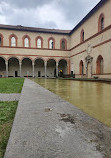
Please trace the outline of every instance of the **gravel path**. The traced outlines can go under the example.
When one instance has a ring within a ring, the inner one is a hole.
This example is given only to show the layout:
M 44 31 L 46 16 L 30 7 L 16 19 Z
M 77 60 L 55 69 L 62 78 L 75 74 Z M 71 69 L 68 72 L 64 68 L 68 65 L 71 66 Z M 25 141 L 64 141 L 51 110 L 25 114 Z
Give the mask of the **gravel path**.
M 20 97 L 20 96 L 22 94 L 18 93 L 4 94 L 0 93 L 0 101 L 19 101 Z
M 21 95 L 13 125 L 6 151 L 4 158 L 111 158 L 111 128 L 104 125 L 95 119 L 89 116 L 71 104 L 65 101 L 58 96 L 47 90 L 29 79 L 25 79 L 24 84 Z

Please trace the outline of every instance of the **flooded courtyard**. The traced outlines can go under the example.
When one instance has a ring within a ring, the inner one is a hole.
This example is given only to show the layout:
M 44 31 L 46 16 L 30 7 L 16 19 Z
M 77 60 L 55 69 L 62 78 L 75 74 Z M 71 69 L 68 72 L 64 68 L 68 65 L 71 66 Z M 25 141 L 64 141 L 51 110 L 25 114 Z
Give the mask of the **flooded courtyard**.
M 34 79 L 35 83 L 36 82 L 47 89 L 58 95 L 64 99 L 77 107 L 83 111 L 91 116 L 92 116 L 105 124 L 111 127 L 111 93 L 110 95 L 111 89 L 111 84 L 102 83 L 96 82 L 92 82 L 78 81 L 70 80 L 52 79 Z

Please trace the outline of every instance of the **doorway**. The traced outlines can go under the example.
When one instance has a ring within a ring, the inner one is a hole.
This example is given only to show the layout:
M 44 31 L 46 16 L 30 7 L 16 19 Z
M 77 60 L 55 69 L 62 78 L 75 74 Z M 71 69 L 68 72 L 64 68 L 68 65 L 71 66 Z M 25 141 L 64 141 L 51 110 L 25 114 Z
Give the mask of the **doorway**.
M 41 77 L 41 73 L 42 72 L 38 71 L 38 77 Z
M 18 71 L 15 71 L 15 77 L 18 77 Z

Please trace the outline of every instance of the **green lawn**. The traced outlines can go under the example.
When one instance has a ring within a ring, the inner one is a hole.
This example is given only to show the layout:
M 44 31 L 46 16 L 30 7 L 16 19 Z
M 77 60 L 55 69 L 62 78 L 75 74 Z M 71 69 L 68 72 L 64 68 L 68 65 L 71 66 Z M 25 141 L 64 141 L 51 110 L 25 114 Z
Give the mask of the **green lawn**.
M 0 100 L 0 158 L 3 158 L 7 144 L 9 137 L 10 133 L 14 118 L 16 110 L 18 103 L 17 101 L 9 102 L 1 102 Z M 24 81 L 24 79 L 20 78 L 0 78 L 0 93 L 21 93 L 22 88 Z
M 0 93 L 20 93 L 21 92 L 24 80 L 23 78 L 0 78 Z
M 12 125 L 16 110 L 18 103 L 19 102 L 15 101 L 13 102 L 0 102 L 0 158 L 3 158 L 5 151 L 6 147 L 9 137 Z

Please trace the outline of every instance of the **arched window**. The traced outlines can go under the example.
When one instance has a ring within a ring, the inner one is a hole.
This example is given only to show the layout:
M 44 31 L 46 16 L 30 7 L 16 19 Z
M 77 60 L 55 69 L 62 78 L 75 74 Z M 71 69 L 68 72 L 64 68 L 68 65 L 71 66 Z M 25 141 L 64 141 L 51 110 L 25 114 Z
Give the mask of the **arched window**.
M 23 47 L 30 47 L 30 37 L 28 35 L 24 35 L 26 36 L 23 36 L 22 40 L 23 38 Z
M 0 36 L 0 46 L 2 46 L 2 38 Z
M 103 58 L 100 54 L 97 59 L 96 66 L 96 74 L 103 74 Z
M 9 37 L 9 46 L 13 47 L 17 47 L 17 39 L 18 39 L 16 35 L 15 34 L 11 34 Z
M 80 36 L 80 42 L 83 42 L 84 40 L 84 30 L 82 30 Z
M 48 43 L 48 48 L 51 49 L 55 49 L 55 42 L 54 38 L 49 38 Z
M 101 23 L 101 30 L 105 29 L 104 28 L 104 18 L 102 16 Z
M 67 48 L 67 40 L 65 39 L 61 39 L 60 43 L 60 47 L 62 50 L 66 50 Z
M 4 35 L 0 34 L 0 46 L 3 46 L 3 36 Z
M 16 41 L 15 37 L 12 37 L 11 40 L 11 46 L 14 47 L 16 46 Z
M 36 46 L 38 48 L 43 48 L 43 38 L 40 36 L 39 36 L 35 38 Z
M 104 28 L 104 14 L 103 13 L 99 16 L 98 25 L 98 31 L 102 31 Z
M 26 38 L 24 40 L 24 47 L 29 47 L 29 40 L 30 39 Z
M 54 43 L 52 39 L 49 41 L 49 48 L 52 49 L 54 48 Z
M 63 39 L 62 44 L 62 49 L 65 49 L 65 41 Z
M 40 37 L 37 41 L 37 48 L 41 48 L 41 40 Z

